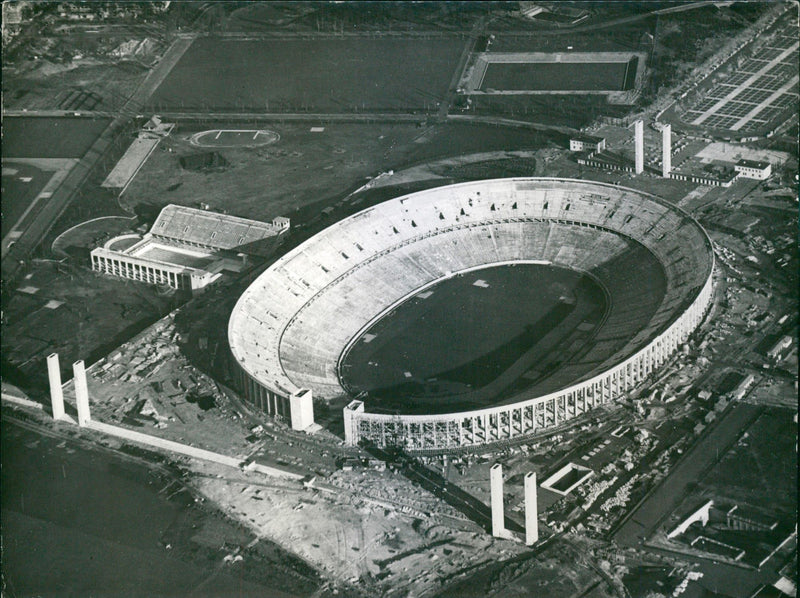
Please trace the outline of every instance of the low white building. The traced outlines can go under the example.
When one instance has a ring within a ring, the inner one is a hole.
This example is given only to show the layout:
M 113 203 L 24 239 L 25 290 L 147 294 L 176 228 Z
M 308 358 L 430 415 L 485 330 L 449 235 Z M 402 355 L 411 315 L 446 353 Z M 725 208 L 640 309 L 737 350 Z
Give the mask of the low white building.
M 745 178 L 761 180 L 767 179 L 772 174 L 772 166 L 769 162 L 741 159 L 735 164 L 734 169 L 738 172 L 740 177 Z
M 587 135 L 577 135 L 570 138 L 570 151 L 579 151 L 596 152 L 604 150 L 606 147 L 606 138 Z

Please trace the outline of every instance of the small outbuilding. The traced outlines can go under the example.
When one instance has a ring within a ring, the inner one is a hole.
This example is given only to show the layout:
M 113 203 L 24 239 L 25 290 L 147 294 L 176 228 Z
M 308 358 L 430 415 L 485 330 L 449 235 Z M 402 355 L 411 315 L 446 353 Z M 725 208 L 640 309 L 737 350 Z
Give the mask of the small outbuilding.
M 596 152 L 603 151 L 606 147 L 606 138 L 582 134 L 580 135 L 572 136 L 570 139 L 570 151 L 577 151 Z
M 734 166 L 736 172 L 738 172 L 740 177 L 761 180 L 767 179 L 772 174 L 772 167 L 769 162 L 741 159 Z

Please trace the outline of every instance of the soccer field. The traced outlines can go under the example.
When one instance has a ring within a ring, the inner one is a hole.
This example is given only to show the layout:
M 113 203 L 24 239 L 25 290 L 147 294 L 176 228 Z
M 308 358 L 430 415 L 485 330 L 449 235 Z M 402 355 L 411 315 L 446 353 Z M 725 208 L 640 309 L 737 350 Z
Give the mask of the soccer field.
M 558 371 L 558 359 L 569 360 L 571 341 L 566 342 L 578 328 L 585 335 L 598 325 L 606 308 L 603 291 L 594 281 L 573 271 L 540 264 L 519 264 L 482 269 L 448 279 L 411 298 L 366 330 L 341 362 L 341 378 L 353 393 L 368 391 L 371 408 L 402 408 L 404 413 L 431 413 L 453 409 L 455 403 L 464 408 L 493 405 L 504 388 L 535 385 L 538 379 Z
M 245 109 L 272 112 L 322 111 L 333 112 L 352 112 L 366 110 L 384 110 L 433 109 L 446 92 L 466 40 L 453 36 L 428 39 L 362 38 L 227 40 L 204 38 L 196 40 L 150 99 L 150 105 L 154 110 L 179 109 L 232 111 Z

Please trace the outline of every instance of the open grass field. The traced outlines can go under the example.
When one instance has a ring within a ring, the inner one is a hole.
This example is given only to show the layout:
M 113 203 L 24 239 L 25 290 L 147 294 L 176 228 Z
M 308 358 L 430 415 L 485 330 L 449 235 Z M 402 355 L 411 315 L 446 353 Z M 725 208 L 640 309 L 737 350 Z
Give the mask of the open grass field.
M 58 117 L 4 117 L 3 122 L 2 158 L 81 158 L 110 123 L 109 118 Z
M 4 238 L 22 216 L 27 208 L 45 186 L 52 174 L 41 170 L 31 165 L 14 163 L 4 164 L 2 170 L 2 217 L 0 221 L 1 232 L 0 237 Z
M 102 449 L 88 450 L 84 443 L 43 435 L 13 422 L 4 415 L 2 423 L 2 513 L 4 540 L 3 582 L 19 596 L 54 595 L 176 596 L 181 595 L 227 596 L 234 587 L 236 596 L 290 598 L 315 595 L 332 596 L 328 593 L 312 594 L 323 581 L 299 560 L 265 539 L 255 541 L 251 532 L 212 507 L 198 507 L 189 491 L 160 471 L 130 459 L 124 453 L 143 456 L 137 447 L 122 446 L 117 453 Z M 245 561 L 222 569 L 219 564 L 232 547 L 247 547 Z M 42 558 L 50 564 L 41 567 Z
M 606 308 L 602 290 L 589 279 L 569 270 L 536 264 L 518 264 L 481 269 L 448 279 L 411 298 L 367 330 L 342 361 L 341 377 L 354 395 L 367 390 L 371 409 L 384 407 L 402 409 L 404 413 L 447 411 L 492 405 L 498 394 L 525 374 L 528 367 L 509 369 L 523 357 L 538 363 L 544 357 L 536 352 L 552 350 L 592 313 Z
M 432 108 L 444 96 L 466 41 L 454 36 L 434 39 L 332 38 L 325 39 L 227 40 L 201 38 L 196 40 L 150 99 L 149 104 L 154 110 L 179 109 L 231 111 L 245 109 L 272 112 L 324 111 L 331 112 L 352 112 L 366 110 L 403 110 Z
M 425 129 L 405 123 L 367 124 L 338 123 L 322 125 L 322 131 L 313 132 L 314 125 L 270 123 L 269 128 L 280 135 L 280 140 L 263 148 L 226 148 L 217 150 L 230 164 L 230 168 L 212 173 L 190 171 L 180 168 L 179 158 L 199 151 L 189 142 L 193 134 L 210 129 L 246 127 L 216 123 L 196 129 L 183 128 L 162 141 L 131 183 L 122 200 L 131 211 L 144 204 L 156 210 L 170 203 L 197 207 L 199 202 L 207 203 L 215 210 L 225 210 L 234 215 L 261 220 L 269 220 L 278 215 L 291 216 L 293 227 L 317 216 L 321 211 L 382 172 L 428 161 L 462 154 L 500 150 L 540 149 L 557 138 L 559 144 L 569 143 L 561 133 L 544 133 L 518 128 L 506 128 L 490 125 L 448 123 Z M 400 195 L 402 191 L 388 190 L 386 199 Z
M 793 411 L 789 409 L 772 408 L 766 410 L 749 428 L 747 432 L 702 481 L 703 486 L 714 489 L 728 498 L 742 500 L 755 505 L 767 505 L 771 509 L 787 514 L 796 512 L 797 502 L 797 473 L 795 447 L 797 440 L 797 428 L 792 419 Z
M 136 217 L 111 217 L 99 217 L 72 227 L 59 236 L 52 244 L 53 251 L 56 255 L 61 256 L 79 253 L 84 253 L 102 245 L 111 238 L 126 232 L 131 232 L 136 225 Z M 134 241 L 129 241 L 131 245 Z
M 506 63 L 494 62 L 489 64 L 480 89 L 546 91 L 620 91 L 632 89 L 635 80 L 638 58 L 634 58 L 627 62 L 546 62 Z

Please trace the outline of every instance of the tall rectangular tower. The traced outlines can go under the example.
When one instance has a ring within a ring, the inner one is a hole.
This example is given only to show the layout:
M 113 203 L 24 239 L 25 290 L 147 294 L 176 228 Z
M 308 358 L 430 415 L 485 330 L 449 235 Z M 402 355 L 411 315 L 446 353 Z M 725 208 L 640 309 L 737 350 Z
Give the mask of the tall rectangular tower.
M 665 124 L 662 129 L 662 175 L 664 178 L 668 178 L 671 171 L 671 125 Z
M 58 353 L 52 353 L 47 358 L 47 363 L 49 383 L 53 418 L 57 420 L 64 418 L 65 413 Z
M 641 119 L 634 122 L 635 143 L 635 173 L 639 174 L 643 172 L 644 164 L 644 151 L 643 128 L 643 122 Z
M 314 424 L 314 415 L 313 408 L 312 391 L 307 389 L 303 389 L 290 396 L 290 408 L 291 426 L 293 430 L 302 431 Z
M 505 537 L 504 517 L 503 488 L 502 465 L 498 463 L 491 466 L 490 473 L 491 504 L 492 524 L 492 535 L 495 537 Z
M 535 544 L 539 541 L 538 520 L 537 479 L 535 472 L 531 472 L 525 475 L 524 482 L 525 512 L 525 523 L 526 545 L 530 546 Z
M 78 415 L 78 426 L 86 426 L 91 418 L 89 404 L 88 389 L 84 363 L 81 359 L 73 363 L 74 383 Z

